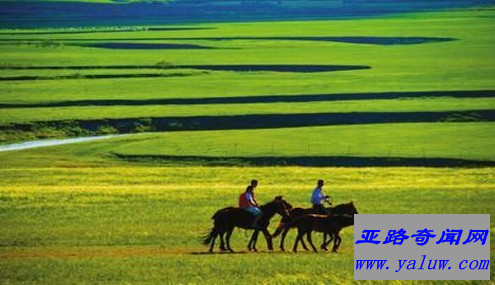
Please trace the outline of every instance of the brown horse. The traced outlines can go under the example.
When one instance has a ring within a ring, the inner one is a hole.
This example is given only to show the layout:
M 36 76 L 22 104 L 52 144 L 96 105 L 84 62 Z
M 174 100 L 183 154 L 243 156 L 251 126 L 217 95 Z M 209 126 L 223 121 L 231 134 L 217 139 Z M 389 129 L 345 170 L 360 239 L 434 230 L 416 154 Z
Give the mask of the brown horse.
M 280 244 L 280 250 L 285 251 L 284 243 L 286 236 L 290 229 L 287 225 L 290 221 L 302 216 L 310 214 L 322 214 L 317 209 L 313 208 L 302 208 L 298 207 L 289 210 L 289 217 L 283 217 L 281 221 L 279 226 L 273 234 L 271 238 L 275 238 L 282 233 Z M 327 214 L 354 214 L 355 209 L 352 200 L 350 203 L 342 204 L 338 205 L 334 207 L 327 208 Z M 329 236 L 329 240 L 327 242 L 327 234 L 323 232 L 323 242 L 320 249 L 328 250 L 328 244 L 333 240 L 333 236 Z M 304 241 L 301 238 L 301 244 L 305 250 L 309 250 Z
M 260 229 L 255 229 L 248 244 L 248 250 L 253 251 L 257 251 L 256 245 Z M 290 212 L 293 208 L 293 206 L 286 201 L 284 200 L 282 200 L 287 211 L 287 215 L 282 215 L 282 219 L 287 218 Z M 271 246 L 270 250 L 274 249 Z M 266 224 L 266 226 L 267 228 L 269 224 Z M 266 235 L 264 232 L 265 237 L 266 239 Z
M 205 237 L 203 244 L 207 245 L 210 244 L 210 249 L 208 250 L 212 253 L 217 236 L 220 236 L 220 249 L 223 251 L 227 250 L 233 253 L 233 251 L 230 245 L 230 238 L 235 227 L 247 229 L 252 229 L 252 225 L 254 220 L 254 215 L 241 208 L 229 207 L 218 211 L 213 215 L 214 225 L 207 237 Z M 260 230 L 266 238 L 268 249 L 273 251 L 273 246 L 271 237 L 267 229 L 270 219 L 277 213 L 282 216 L 289 216 L 286 207 L 287 202 L 281 196 L 277 196 L 274 200 L 264 205 L 260 206 L 262 212 L 262 216 L 258 222 L 258 227 L 251 237 L 250 245 L 254 243 L 252 240 L 255 238 L 255 234 Z M 225 243 L 223 238 L 225 233 Z
M 297 227 L 298 232 L 294 246 L 292 251 L 297 252 L 297 248 L 299 241 L 303 241 L 302 237 L 306 235 L 308 241 L 314 251 L 317 251 L 312 241 L 311 233 L 314 231 L 322 232 L 330 236 L 329 240 L 323 243 L 322 247 L 326 247 L 334 239 L 334 245 L 331 252 L 337 252 L 342 240 L 340 236 L 340 232 L 343 228 L 354 225 L 354 214 L 358 214 L 357 210 L 352 202 L 349 203 L 339 205 L 335 208 L 340 207 L 339 212 L 345 212 L 341 214 L 322 215 L 310 214 L 298 217 L 285 225 L 284 228 Z

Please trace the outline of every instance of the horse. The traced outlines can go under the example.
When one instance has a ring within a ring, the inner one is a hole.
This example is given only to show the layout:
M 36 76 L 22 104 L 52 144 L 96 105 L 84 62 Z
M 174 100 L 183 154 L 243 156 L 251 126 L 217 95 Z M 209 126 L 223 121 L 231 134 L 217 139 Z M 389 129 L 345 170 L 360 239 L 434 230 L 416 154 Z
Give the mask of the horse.
M 251 251 L 257 251 L 256 245 L 260 229 L 255 229 L 248 244 L 248 250 Z M 282 219 L 287 218 L 290 212 L 293 208 L 293 206 L 289 203 L 286 201 L 282 199 L 282 201 L 284 204 L 286 211 L 287 209 L 287 213 L 286 215 L 282 215 Z M 272 247 L 268 249 L 273 251 L 273 247 Z M 269 223 L 267 223 L 265 228 L 268 227 Z M 265 238 L 267 238 L 266 232 L 265 234 L 264 232 Z M 270 235 L 270 240 L 272 240 L 271 236 Z
M 286 236 L 290 229 L 290 227 L 286 227 L 285 225 L 295 218 L 310 214 L 321 214 L 318 210 L 314 208 L 298 208 L 300 207 L 289 210 L 289 217 L 283 217 L 281 221 L 279 226 L 273 234 L 271 238 L 275 238 L 282 233 L 280 244 L 280 249 L 285 252 L 284 242 Z M 350 203 L 342 204 L 338 205 L 334 207 L 327 208 L 329 214 L 354 214 L 354 210 L 357 213 L 352 201 Z M 332 241 L 333 237 L 329 235 L 329 239 L 327 242 L 327 233 L 323 233 L 323 242 L 320 249 L 328 250 L 328 244 Z M 304 241 L 301 238 L 301 244 L 305 250 L 309 250 Z
M 220 237 L 220 250 L 234 252 L 230 245 L 230 238 L 235 227 L 247 229 L 252 229 L 252 225 L 254 221 L 254 216 L 244 209 L 232 207 L 228 207 L 218 211 L 211 217 L 214 221 L 214 225 L 209 234 L 205 238 L 203 242 L 204 246 L 210 244 L 209 252 L 213 252 L 215 241 L 218 235 Z M 258 227 L 252 236 L 248 246 L 255 243 L 253 239 L 260 230 L 265 236 L 269 250 L 273 250 L 273 246 L 270 234 L 267 229 L 270 219 L 276 214 L 283 216 L 289 216 L 286 207 L 287 202 L 281 196 L 277 196 L 274 200 L 260 207 L 263 214 L 257 223 Z M 225 243 L 223 237 L 224 233 L 225 235 Z
M 349 226 L 354 225 L 354 214 L 358 214 L 357 210 L 352 202 L 340 205 L 334 208 L 340 207 L 339 211 L 346 212 L 342 214 L 319 215 L 311 214 L 298 217 L 284 226 L 287 227 L 297 227 L 298 232 L 294 246 L 292 251 L 297 252 L 297 248 L 298 242 L 302 240 L 303 235 L 306 235 L 308 241 L 315 252 L 317 251 L 312 241 L 311 235 L 312 231 L 317 231 L 325 233 L 332 237 L 334 241 L 334 245 L 332 249 L 332 252 L 336 253 L 341 243 L 340 231 L 344 228 Z M 332 240 L 332 238 L 328 241 L 324 241 L 324 246 L 327 246 Z

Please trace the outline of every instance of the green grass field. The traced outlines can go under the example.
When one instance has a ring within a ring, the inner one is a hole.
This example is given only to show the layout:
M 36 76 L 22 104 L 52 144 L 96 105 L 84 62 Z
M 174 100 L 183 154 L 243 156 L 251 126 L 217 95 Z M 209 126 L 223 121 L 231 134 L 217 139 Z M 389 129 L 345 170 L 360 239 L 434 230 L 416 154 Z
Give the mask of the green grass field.
M 353 281 L 353 227 L 345 229 L 340 254 L 267 252 L 263 239 L 259 242 L 260 253 L 246 253 L 249 233 L 236 230 L 232 240 L 237 254 L 207 254 L 200 238 L 212 227 L 211 215 L 218 209 L 236 204 L 238 196 L 252 177 L 260 180 L 257 199 L 266 203 L 281 193 L 294 206 L 309 206 L 309 194 L 317 179 L 324 178 L 335 204 L 353 200 L 361 214 L 495 214 L 495 168 L 478 166 L 477 162 L 494 163 L 495 121 L 494 8 L 480 8 L 346 20 L 228 23 L 213 23 L 183 27 L 208 28 L 195 30 L 153 30 L 142 27 L 113 33 L 106 28 L 60 30 L 56 29 L 0 30 L 0 144 L 44 138 L 114 133 L 139 133 L 100 141 L 5 152 L 0 153 L 0 284 L 200 284 L 238 283 L 243 284 L 377 284 Z M 277 162 L 298 157 L 306 158 L 379 159 L 401 160 L 418 159 L 422 167 L 391 167 L 377 163 L 368 167 L 320 167 L 284 166 Z M 291 65 L 292 72 L 254 71 L 246 72 L 179 67 L 183 65 L 265 65 Z M 83 46 L 103 43 L 200 45 L 211 49 L 114 49 Z M 236 116 L 237 123 L 226 129 L 209 128 L 204 118 L 188 123 L 170 120 L 170 116 L 185 119 L 204 115 L 214 121 Z M 309 65 L 365 66 L 369 69 L 320 72 L 297 72 Z M 392 281 L 388 284 L 490 284 L 490 282 Z M 463 167 L 429 167 L 431 161 L 442 159 L 458 160 Z M 348 121 L 338 122 L 320 117 L 327 113 L 347 115 Z M 404 44 L 406 38 L 434 38 L 438 41 Z M 247 162 L 259 159 L 271 166 L 255 167 Z M 274 127 L 268 116 L 277 116 L 281 127 Z M 491 275 L 494 279 L 493 246 L 491 246 Z M 303 115 L 309 123 L 295 128 Z M 292 230 L 287 241 L 290 249 L 295 236 Z M 362 116 L 361 123 L 348 123 L 351 118 Z M 490 228 L 492 245 L 495 227 L 492 220 Z M 206 156 L 220 161 L 202 161 Z M 403 119 L 404 114 L 420 120 Z M 270 227 L 273 232 L 278 217 Z
M 2 55 L 0 77 L 7 78 L 28 76 L 51 78 L 46 80 L 3 80 L 0 85 L 0 104 L 17 106 L 13 108 L 1 107 L 0 118 L 0 140 L 4 143 L 35 138 L 74 136 L 74 132 L 50 127 L 21 131 L 8 127 L 8 124 L 53 121 L 64 121 L 101 119 L 212 116 L 256 114 L 307 114 L 351 112 L 372 112 L 465 111 L 492 110 L 494 106 L 493 93 L 478 97 L 438 97 L 439 91 L 476 91 L 493 89 L 493 25 L 491 8 L 478 10 L 409 14 L 390 17 L 344 21 L 271 22 L 268 30 L 265 23 L 225 23 L 196 26 L 210 28 L 205 30 L 143 30 L 97 33 L 57 33 L 57 29 L 16 31 L 0 35 Z M 218 65 L 286 64 L 295 65 L 364 65 L 372 68 L 363 70 L 308 73 L 292 72 L 247 72 L 177 69 L 170 69 L 177 65 Z M 93 43 L 151 43 L 194 44 L 215 48 L 204 50 L 109 49 L 79 46 Z M 303 101 L 305 95 L 360 94 L 373 96 L 368 100 L 326 100 L 319 101 L 250 103 L 247 97 L 293 95 Z M 241 103 L 179 105 L 163 103 L 146 103 L 150 100 L 221 98 L 227 97 L 248 100 Z M 404 44 L 399 39 L 410 37 L 448 38 L 454 41 Z M 347 37 L 370 38 L 377 42 L 398 42 L 392 45 L 340 42 Z M 422 91 L 424 95 L 390 99 L 382 92 L 409 92 Z M 136 77 L 125 78 L 88 79 L 84 76 L 111 76 L 131 75 Z M 64 69 L 11 69 L 25 67 L 34 68 L 47 66 L 64 67 Z M 113 103 L 96 107 L 90 104 L 113 99 Z M 132 106 L 126 106 L 123 100 L 138 101 Z M 66 104 L 59 107 L 41 106 L 43 104 Z M 22 108 L 23 104 L 38 106 L 38 108 Z M 318 40 L 318 37 L 334 37 L 329 40 Z M 168 77 L 146 78 L 152 75 L 159 75 Z M 78 69 L 77 66 L 90 66 L 89 69 Z
M 4 161 L 5 166 L 35 165 L 44 166 L 57 165 L 63 157 L 62 165 L 70 161 L 77 165 L 82 162 L 94 165 L 117 164 L 126 163 L 110 155 L 115 153 L 131 157 L 136 156 L 144 158 L 145 162 L 153 164 L 154 159 L 163 156 L 198 156 L 227 158 L 232 157 L 267 157 L 324 156 L 429 158 L 471 159 L 481 161 L 495 161 L 492 150 L 495 146 L 492 136 L 493 123 L 418 123 L 416 124 L 380 124 L 269 129 L 220 131 L 196 131 L 141 134 L 121 137 L 103 141 L 83 143 L 40 149 L 26 150 L 22 152 L 0 152 L 0 159 Z
M 210 217 L 217 209 L 234 204 L 247 177 L 258 177 L 261 183 L 258 192 L 258 200 L 266 202 L 278 194 L 284 194 L 286 199 L 295 205 L 307 206 L 312 184 L 317 177 L 328 178 L 328 190 L 336 202 L 354 201 L 360 213 L 400 214 L 481 213 L 494 214 L 493 201 L 495 194 L 492 169 L 368 168 L 320 168 L 154 167 L 136 167 L 125 166 L 101 168 L 8 168 L 0 170 L 2 212 L 0 240 L 0 270 L 3 281 L 7 283 L 37 282 L 46 283 L 91 283 L 100 282 L 123 283 L 201 283 L 214 284 L 227 279 L 236 280 L 240 282 L 299 284 L 316 282 L 343 284 L 351 283 L 353 279 L 353 228 L 344 230 L 342 248 L 340 254 L 320 253 L 265 253 L 266 244 L 260 239 L 261 253 L 244 253 L 248 238 L 243 231 L 234 231 L 233 248 L 242 253 L 231 255 L 203 254 L 206 250 L 198 238 L 211 227 Z M 292 231 L 287 239 L 289 248 L 295 238 Z M 247 274 L 241 281 L 238 274 Z M 494 226 L 491 222 L 492 242 Z

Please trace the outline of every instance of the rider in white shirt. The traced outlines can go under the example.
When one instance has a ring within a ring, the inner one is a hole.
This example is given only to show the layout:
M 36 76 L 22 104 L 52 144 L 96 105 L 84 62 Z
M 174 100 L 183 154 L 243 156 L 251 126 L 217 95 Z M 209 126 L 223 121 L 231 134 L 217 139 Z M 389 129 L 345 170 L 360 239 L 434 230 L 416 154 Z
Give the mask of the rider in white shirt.
M 313 190 L 311 198 L 311 202 L 313 206 L 313 208 L 317 210 L 319 213 L 324 214 L 325 212 L 325 208 L 323 204 L 325 201 L 331 205 L 329 201 L 329 196 L 324 194 L 323 191 L 324 181 L 320 178 L 317 183 L 317 187 Z

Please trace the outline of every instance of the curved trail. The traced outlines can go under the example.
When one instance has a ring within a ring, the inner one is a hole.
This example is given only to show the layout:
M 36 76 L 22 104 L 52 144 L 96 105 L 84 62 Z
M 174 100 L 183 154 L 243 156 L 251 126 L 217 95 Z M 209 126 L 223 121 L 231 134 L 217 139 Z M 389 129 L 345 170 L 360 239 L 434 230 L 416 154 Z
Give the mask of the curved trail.
M 107 135 L 103 136 L 82 137 L 78 138 L 58 139 L 39 140 L 19 143 L 4 145 L 0 145 L 0 152 L 12 151 L 43 147 L 60 145 L 76 143 L 83 142 L 101 140 L 106 139 L 123 136 L 124 135 Z

